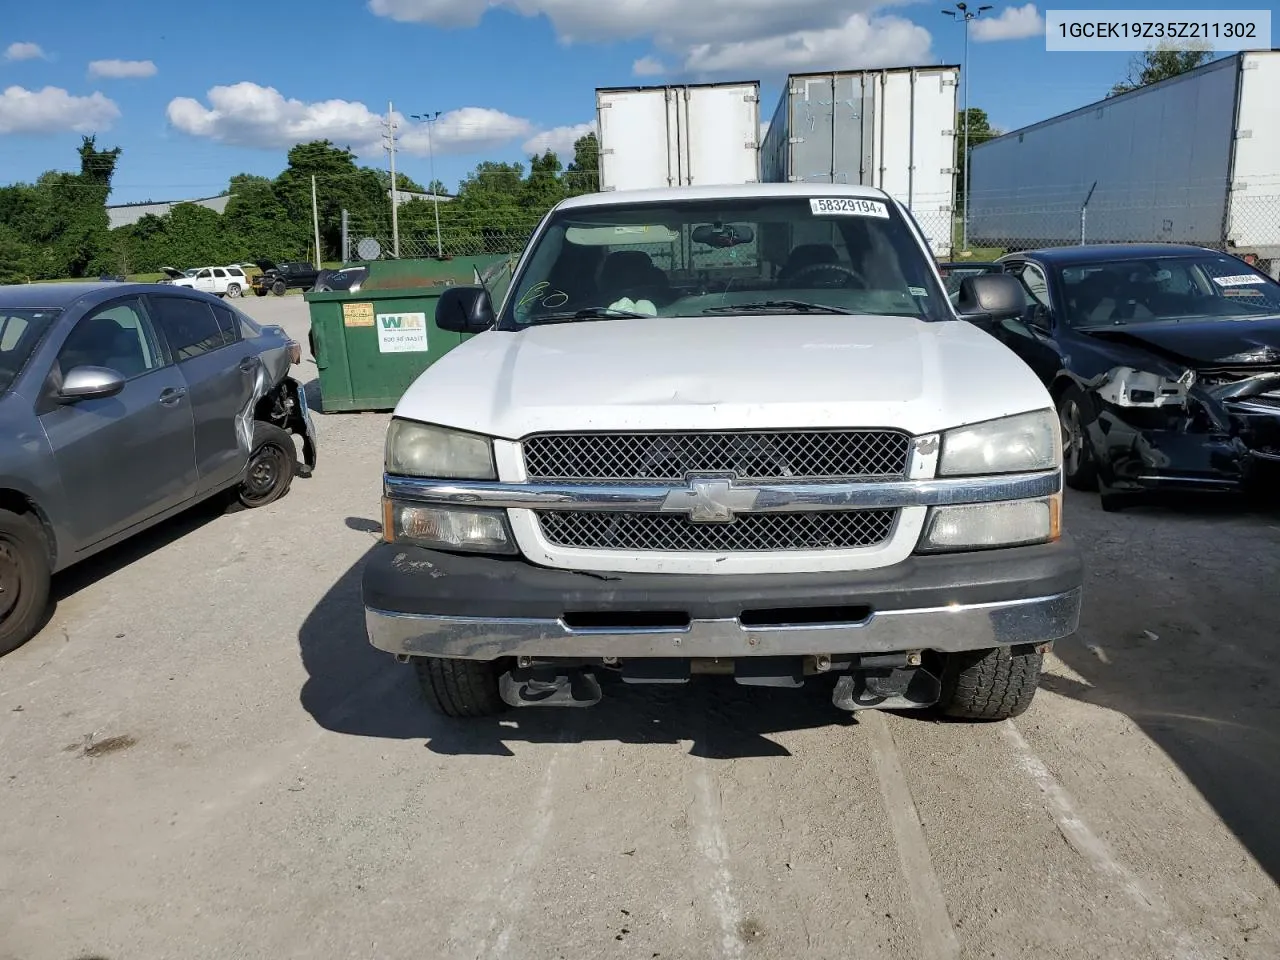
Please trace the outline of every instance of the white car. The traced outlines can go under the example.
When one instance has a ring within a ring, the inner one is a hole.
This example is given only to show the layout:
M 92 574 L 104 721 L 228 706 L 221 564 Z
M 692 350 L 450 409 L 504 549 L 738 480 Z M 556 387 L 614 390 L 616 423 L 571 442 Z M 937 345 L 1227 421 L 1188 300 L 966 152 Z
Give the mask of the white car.
M 427 703 L 448 716 L 484 716 L 512 706 L 591 705 L 603 694 L 596 674 L 608 670 L 633 683 L 680 683 L 699 673 L 731 674 L 741 684 L 800 687 L 808 676 L 834 674 L 833 704 L 842 709 L 928 707 L 973 720 L 1020 715 L 1033 699 L 1046 649 L 1078 628 L 1083 576 L 1078 550 L 1062 533 L 1063 448 L 1053 398 L 1031 368 L 987 330 L 1023 312 L 1026 296 L 1014 276 L 968 276 L 953 309 L 921 228 L 904 206 L 877 189 L 825 184 L 753 184 L 605 193 L 561 201 L 536 229 L 497 308 L 484 287 L 452 287 L 441 293 L 434 326 L 408 313 L 382 334 L 400 350 L 424 350 L 437 330 L 474 334 L 426 369 L 400 399 L 386 437 L 382 537 L 361 575 L 367 629 L 372 645 L 415 665 Z
M 170 279 L 160 282 L 180 286 L 184 286 L 223 297 L 239 298 L 250 285 L 241 266 L 210 266 L 180 271 L 172 267 L 160 268 Z

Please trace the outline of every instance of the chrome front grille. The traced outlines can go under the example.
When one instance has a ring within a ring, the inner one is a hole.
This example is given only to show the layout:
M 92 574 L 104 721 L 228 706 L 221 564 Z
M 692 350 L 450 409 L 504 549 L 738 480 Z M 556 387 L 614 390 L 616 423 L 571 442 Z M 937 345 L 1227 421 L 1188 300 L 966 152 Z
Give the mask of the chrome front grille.
M 729 523 L 695 523 L 683 515 L 597 511 L 538 511 L 537 516 L 543 534 L 550 543 L 562 547 L 639 551 L 723 552 L 760 551 L 795 551 L 862 548 L 880 545 L 890 538 L 899 511 L 895 509 L 741 514 Z
M 549 434 L 530 437 L 521 444 L 529 481 L 667 483 L 684 483 L 688 474 L 707 473 L 733 476 L 738 483 L 825 481 L 875 481 L 905 478 L 911 438 L 902 431 L 860 429 L 856 430 Z

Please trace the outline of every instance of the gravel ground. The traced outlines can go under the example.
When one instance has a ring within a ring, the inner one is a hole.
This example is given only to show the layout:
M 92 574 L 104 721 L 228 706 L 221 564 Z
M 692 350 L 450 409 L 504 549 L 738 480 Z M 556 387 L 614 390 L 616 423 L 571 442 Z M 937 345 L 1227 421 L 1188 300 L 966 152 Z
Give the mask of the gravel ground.
M 708 680 L 687 688 L 621 688 L 592 710 L 521 711 L 494 722 L 449 723 L 418 703 L 410 671 L 366 645 L 359 601 L 359 564 L 376 538 L 384 414 L 320 415 L 317 473 L 267 509 L 227 514 L 200 508 L 59 578 L 55 615 L 38 637 L 0 663 L 0 959 L 109 958 L 754 958 L 837 957 L 1181 960 L 1280 957 L 1280 672 L 1273 598 L 1280 561 L 1280 514 L 1188 504 L 1103 515 L 1094 496 L 1069 495 L 1066 523 L 1087 553 L 1089 577 L 1081 632 L 1058 647 L 1031 711 L 1012 723 L 937 723 L 908 714 L 839 714 L 822 693 L 753 690 Z M 306 304 L 294 297 L 242 301 L 259 318 L 283 323 L 305 342 Z

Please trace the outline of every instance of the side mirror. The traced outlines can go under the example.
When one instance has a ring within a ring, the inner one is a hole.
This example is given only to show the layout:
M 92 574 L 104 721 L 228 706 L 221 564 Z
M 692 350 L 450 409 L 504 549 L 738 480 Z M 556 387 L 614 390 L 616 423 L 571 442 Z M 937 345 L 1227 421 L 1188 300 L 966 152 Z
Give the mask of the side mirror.
M 65 402 L 74 402 L 79 400 L 109 397 L 119 393 L 127 383 L 124 375 L 113 369 L 96 366 L 83 365 L 73 368 L 64 375 L 62 384 L 58 392 L 58 398 Z
M 981 323 L 993 323 L 1021 317 L 1026 307 L 1026 297 L 1021 283 L 1013 276 L 1006 274 L 983 274 L 963 278 L 960 284 L 957 306 L 957 312 L 961 318 Z
M 437 304 L 435 315 L 436 323 L 442 330 L 463 333 L 477 333 L 489 329 L 495 322 L 493 307 L 489 294 L 483 287 L 471 286 L 448 287 L 443 291 Z

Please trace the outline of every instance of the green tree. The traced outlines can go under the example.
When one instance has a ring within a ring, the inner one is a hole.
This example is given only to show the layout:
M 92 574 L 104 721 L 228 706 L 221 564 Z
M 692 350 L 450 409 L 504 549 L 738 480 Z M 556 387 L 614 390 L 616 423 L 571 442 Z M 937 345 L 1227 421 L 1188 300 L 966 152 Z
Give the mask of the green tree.
M 238 258 L 282 260 L 305 254 L 311 234 L 310 217 L 303 221 L 294 220 L 278 195 L 274 181 L 265 177 L 240 174 L 231 178 L 230 195 L 223 217 L 224 230 L 237 240 Z
M 315 177 L 322 246 L 321 259 L 340 256 L 341 210 L 346 209 L 356 225 L 379 223 L 390 220 L 390 203 L 376 170 L 357 166 L 354 152 L 324 140 L 295 145 L 289 152 L 287 167 L 275 181 L 276 194 L 291 220 L 306 226 L 307 236 L 311 236 L 312 211 L 311 198 L 311 177 Z
M 957 116 L 956 152 L 957 186 L 957 204 L 959 209 L 963 209 L 966 201 L 966 177 L 967 157 L 964 150 L 965 144 L 964 132 L 967 120 L 968 126 L 968 145 L 971 151 L 977 145 L 1000 135 L 1001 131 L 991 127 L 986 110 L 971 107 L 967 112 L 961 111 Z
M 540 156 L 535 156 L 530 159 L 530 174 L 521 187 L 520 202 L 521 207 L 535 218 L 539 217 L 565 196 L 565 185 L 561 179 L 562 163 L 554 152 L 549 150 Z
M 599 188 L 599 144 L 596 134 L 592 132 L 578 139 L 574 145 L 574 156 L 565 173 L 567 191 L 570 196 L 596 192 Z
M 1131 61 L 1127 78 L 1114 86 L 1108 94 L 1109 98 L 1185 73 L 1202 65 L 1212 57 L 1212 48 L 1205 44 L 1192 44 L 1180 47 L 1165 43 L 1149 49 Z

